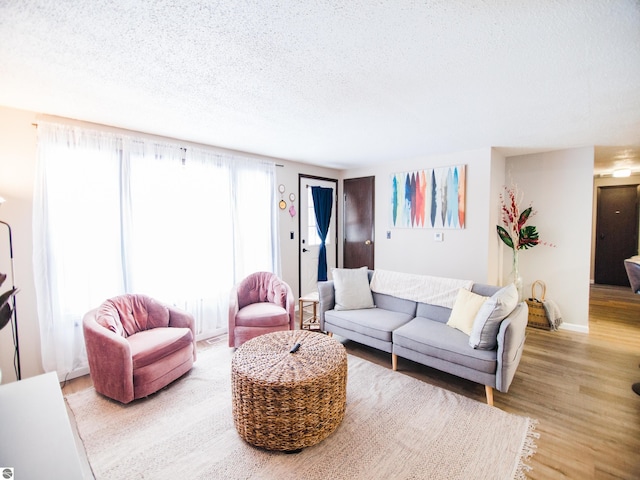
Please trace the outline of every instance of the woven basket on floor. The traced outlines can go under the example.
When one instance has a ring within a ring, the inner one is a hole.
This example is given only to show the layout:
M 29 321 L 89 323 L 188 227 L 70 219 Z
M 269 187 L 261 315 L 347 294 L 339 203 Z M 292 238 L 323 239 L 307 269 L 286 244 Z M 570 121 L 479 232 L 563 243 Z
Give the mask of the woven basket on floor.
M 540 280 L 536 280 L 532 285 L 532 297 L 525 300 L 527 304 L 529 312 L 528 315 L 528 326 L 541 329 L 551 330 L 551 325 L 549 321 L 543 304 L 546 293 L 546 285 Z M 538 285 L 541 289 L 541 296 L 539 299 L 536 295 L 536 288 Z
M 318 443 L 332 433 L 343 420 L 346 402 L 347 356 L 344 346 L 336 340 L 321 333 L 298 330 L 289 330 L 262 335 L 243 344 L 235 353 L 232 360 L 232 408 L 235 427 L 242 438 L 253 445 L 270 450 L 295 451 Z M 294 352 L 290 352 L 297 343 L 300 347 Z

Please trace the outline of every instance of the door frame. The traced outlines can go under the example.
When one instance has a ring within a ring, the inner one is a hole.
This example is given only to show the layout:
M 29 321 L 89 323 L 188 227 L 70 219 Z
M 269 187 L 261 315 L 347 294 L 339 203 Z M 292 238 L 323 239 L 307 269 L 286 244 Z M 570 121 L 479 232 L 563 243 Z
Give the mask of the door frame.
M 339 184 L 338 179 L 299 173 L 298 176 L 298 199 L 301 199 L 301 195 L 303 194 L 301 187 L 302 179 L 317 180 L 328 182 L 335 183 L 335 203 L 334 208 L 335 214 L 334 218 L 335 226 L 334 230 L 336 250 L 335 255 L 335 265 L 338 266 L 338 244 L 338 231 L 339 221 L 338 217 L 339 213 L 338 207 L 339 189 L 338 191 Z M 301 215 L 298 215 L 298 285 L 298 291 L 299 295 L 302 295 L 302 269 L 301 260 L 302 240 L 303 236 L 302 234 Z

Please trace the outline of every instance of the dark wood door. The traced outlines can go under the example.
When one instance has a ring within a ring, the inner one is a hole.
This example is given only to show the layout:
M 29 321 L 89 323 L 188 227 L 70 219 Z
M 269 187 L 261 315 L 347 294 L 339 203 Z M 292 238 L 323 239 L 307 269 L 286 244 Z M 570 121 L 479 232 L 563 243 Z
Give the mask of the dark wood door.
M 624 260 L 638 253 L 638 186 L 633 185 L 625 186 L 599 187 L 597 194 L 596 243 L 594 281 L 598 284 L 626 286 L 630 286 L 624 266 Z
M 343 264 L 344 268 L 358 268 L 366 265 L 369 269 L 374 269 L 374 249 L 375 245 L 374 232 L 374 223 L 375 177 L 363 177 L 344 180 L 344 235 Z

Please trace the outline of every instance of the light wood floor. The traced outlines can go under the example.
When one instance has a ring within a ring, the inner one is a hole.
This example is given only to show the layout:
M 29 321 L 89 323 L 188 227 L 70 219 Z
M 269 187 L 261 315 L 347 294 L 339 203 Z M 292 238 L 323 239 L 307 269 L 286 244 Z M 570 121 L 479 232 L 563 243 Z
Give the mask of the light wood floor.
M 505 411 L 538 419 L 537 452 L 528 463 L 534 468 L 529 474 L 530 479 L 640 479 L 640 397 L 631 390 L 631 384 L 640 381 L 640 295 L 634 295 L 629 288 L 593 286 L 591 290 L 589 335 L 562 330 L 553 333 L 529 328 L 522 361 L 508 393 L 494 392 L 494 406 Z M 484 387 L 400 358 L 399 372 L 484 402 L 485 396 Z M 391 368 L 390 355 L 346 340 L 345 345 L 350 353 Z M 85 388 L 91 384 L 87 376 L 67 383 L 63 392 L 68 393 Z M 201 341 L 198 348 L 212 348 Z
M 640 479 L 640 397 L 632 391 L 631 384 L 640 381 L 640 297 L 628 288 L 600 286 L 591 286 L 589 334 L 566 331 L 551 332 L 529 328 L 521 363 L 508 393 L 494 392 L 494 406 L 505 411 L 537 419 L 539 423 L 536 430 L 541 435 L 537 442 L 537 452 L 528 463 L 534 468 L 529 474 L 530 479 Z M 484 387 L 434 370 L 400 358 L 398 371 L 481 401 L 485 401 Z M 348 341 L 347 346 L 350 352 L 390 367 L 390 356 Z

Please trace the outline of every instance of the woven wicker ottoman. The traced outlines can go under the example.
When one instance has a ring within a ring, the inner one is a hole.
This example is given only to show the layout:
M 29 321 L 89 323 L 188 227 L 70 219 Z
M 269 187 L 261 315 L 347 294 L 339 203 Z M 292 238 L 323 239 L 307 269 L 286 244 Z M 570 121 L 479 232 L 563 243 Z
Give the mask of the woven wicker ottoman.
M 297 330 L 270 333 L 255 337 L 238 348 L 232 359 L 232 409 L 235 427 L 242 438 L 253 445 L 270 450 L 293 452 L 317 444 L 333 432 L 343 420 L 346 402 L 347 356 L 344 346 L 336 340 L 321 333 Z

